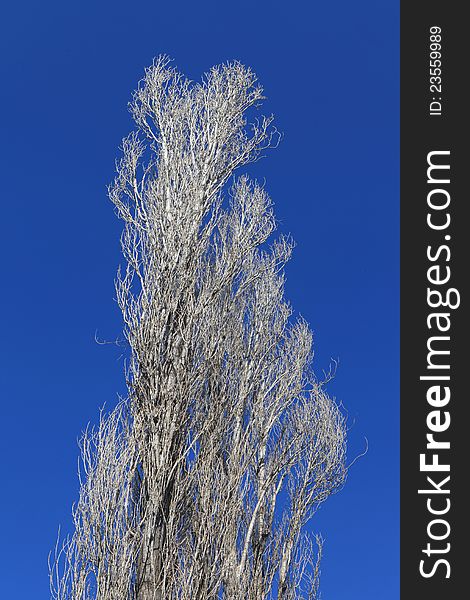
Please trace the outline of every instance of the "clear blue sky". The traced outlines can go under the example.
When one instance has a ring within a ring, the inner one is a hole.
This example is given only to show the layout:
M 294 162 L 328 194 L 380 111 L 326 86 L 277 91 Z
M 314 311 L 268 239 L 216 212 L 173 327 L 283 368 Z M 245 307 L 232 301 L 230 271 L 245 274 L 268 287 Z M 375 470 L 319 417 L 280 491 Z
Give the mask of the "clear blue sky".
M 350 458 L 361 451 L 367 436 L 370 452 L 353 467 L 345 489 L 326 503 L 312 526 L 326 537 L 322 582 L 324 600 L 395 600 L 398 596 L 399 451 L 398 346 L 398 221 L 399 211 L 398 118 L 399 1 L 276 2 L 100 1 L 25 1 L 4 6 L 0 27 L 1 125 L 0 148 L 1 182 L 1 388 L 2 405 L 0 524 L 1 538 L 1 597 L 18 600 L 48 599 L 47 554 L 54 543 L 58 524 L 70 525 L 70 507 L 76 496 L 77 437 L 89 420 L 96 420 L 99 405 L 115 403 L 116 393 L 123 390 L 122 362 L 118 348 L 95 345 L 94 335 L 113 340 L 120 333 L 120 319 L 114 299 L 113 280 L 119 259 L 119 226 L 104 188 L 112 178 L 118 144 L 131 125 L 126 105 L 143 69 L 157 53 L 169 53 L 183 72 L 196 79 L 213 64 L 230 59 L 239 59 L 256 70 L 269 98 L 265 110 L 274 113 L 285 140 L 256 167 L 256 176 L 264 176 L 284 233 L 290 232 L 298 244 L 287 272 L 287 293 L 294 306 L 310 323 L 315 333 L 316 368 L 319 373 L 333 357 L 341 360 L 337 378 L 329 389 L 348 409 L 350 421 Z

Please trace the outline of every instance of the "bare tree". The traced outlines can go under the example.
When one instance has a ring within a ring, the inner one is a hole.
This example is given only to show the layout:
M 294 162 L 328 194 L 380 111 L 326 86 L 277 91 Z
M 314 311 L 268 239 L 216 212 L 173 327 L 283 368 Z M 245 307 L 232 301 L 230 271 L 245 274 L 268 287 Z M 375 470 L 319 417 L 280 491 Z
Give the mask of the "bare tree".
M 214 67 L 199 84 L 190 81 L 172 68 L 167 57 L 159 57 L 147 70 L 129 106 L 138 129 L 124 139 L 116 179 L 109 189 L 110 197 L 125 225 L 121 241 L 126 267 L 117 274 L 116 291 L 130 351 L 126 372 L 129 394 L 112 413 L 102 416 L 97 429 L 85 432 L 82 443 L 83 464 L 80 497 L 74 509 L 74 534 L 60 547 L 50 573 L 53 599 L 148 600 L 285 599 L 317 597 L 321 538 L 311 539 L 304 527 L 323 501 L 344 483 L 346 427 L 340 411 L 311 371 L 312 335 L 304 320 L 294 320 L 284 297 L 283 268 L 291 253 L 292 243 L 283 237 L 267 245 L 275 226 L 270 199 L 261 185 L 244 175 L 234 178 L 234 170 L 257 159 L 273 141 L 272 118 L 259 118 L 248 128 L 246 115 L 264 99 L 253 71 L 236 62 Z

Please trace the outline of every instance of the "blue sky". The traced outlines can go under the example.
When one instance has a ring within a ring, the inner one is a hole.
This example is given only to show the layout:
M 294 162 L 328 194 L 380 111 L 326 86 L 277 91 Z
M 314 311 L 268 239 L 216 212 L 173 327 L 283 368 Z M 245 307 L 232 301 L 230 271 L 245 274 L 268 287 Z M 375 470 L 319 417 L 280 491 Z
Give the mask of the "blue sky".
M 48 598 L 47 553 L 54 543 L 58 524 L 70 525 L 70 507 L 77 494 L 77 437 L 105 401 L 111 406 L 123 387 L 122 362 L 118 348 L 96 345 L 94 335 L 111 340 L 120 335 L 120 319 L 114 298 L 113 279 L 119 260 L 119 226 L 104 188 L 112 178 L 118 144 L 132 124 L 125 105 L 144 69 L 158 53 L 168 53 L 189 77 L 197 78 L 213 64 L 237 58 L 256 71 L 269 97 L 264 111 L 276 113 L 276 125 L 285 134 L 280 147 L 255 166 L 255 175 L 265 178 L 283 232 L 292 234 L 298 245 L 287 269 L 287 293 L 295 309 L 309 321 L 315 334 L 315 368 L 320 374 L 332 358 L 339 359 L 339 371 L 329 390 L 344 403 L 349 415 L 351 460 L 369 440 L 369 453 L 352 467 L 345 489 L 326 503 L 312 525 L 326 540 L 321 582 L 324 600 L 385 600 L 398 598 L 399 449 L 398 340 L 399 95 L 398 82 L 399 37 L 397 1 L 209 2 L 104 1 L 36 2 L 31 0 L 4 7 L 0 26 L 1 126 L 1 184 L 2 329 L 0 386 L 2 402 L 0 525 L 3 542 L 0 555 L 2 597 L 20 600 Z

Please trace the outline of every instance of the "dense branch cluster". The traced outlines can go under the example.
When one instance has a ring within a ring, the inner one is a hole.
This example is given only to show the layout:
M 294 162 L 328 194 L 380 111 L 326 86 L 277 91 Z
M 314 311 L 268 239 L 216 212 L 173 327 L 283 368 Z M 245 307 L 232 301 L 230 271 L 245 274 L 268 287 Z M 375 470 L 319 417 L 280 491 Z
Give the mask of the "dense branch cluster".
M 283 269 L 293 246 L 285 237 L 267 245 L 275 226 L 270 200 L 262 186 L 245 176 L 234 177 L 234 170 L 256 159 L 272 141 L 271 118 L 261 118 L 248 128 L 245 113 L 262 102 L 262 91 L 252 71 L 237 62 L 214 67 L 199 84 L 187 80 L 162 56 L 147 69 L 130 106 L 138 130 L 124 139 L 116 178 L 108 192 L 124 225 L 122 244 L 126 265 L 116 280 L 117 300 L 122 311 L 130 354 L 127 372 L 129 395 L 110 415 L 103 415 L 97 428 L 84 434 L 82 449 L 84 467 L 79 500 L 74 509 L 75 531 L 63 546 L 51 574 L 53 597 L 58 600 L 247 600 L 317 598 L 320 548 L 307 534 L 304 527 L 322 502 L 345 482 L 345 422 L 340 412 L 311 371 L 312 335 L 304 320 L 294 320 L 284 297 Z

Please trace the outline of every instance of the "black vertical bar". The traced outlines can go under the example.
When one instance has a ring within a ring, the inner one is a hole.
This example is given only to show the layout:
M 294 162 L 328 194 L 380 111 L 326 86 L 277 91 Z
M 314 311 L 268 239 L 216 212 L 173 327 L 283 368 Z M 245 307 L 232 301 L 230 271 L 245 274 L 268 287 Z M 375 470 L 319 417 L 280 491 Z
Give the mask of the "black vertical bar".
M 470 594 L 466 580 L 470 575 L 468 527 L 470 503 L 470 424 L 468 417 L 470 398 L 470 364 L 468 315 L 468 280 L 470 273 L 470 197 L 468 189 L 470 177 L 469 94 L 470 27 L 463 14 L 465 3 L 428 1 L 401 2 L 401 562 L 401 600 L 445 600 L 464 597 Z M 428 173 L 429 162 L 450 168 L 434 168 Z M 450 448 L 432 446 L 437 442 L 450 443 Z M 436 471 L 426 470 L 432 468 L 432 460 L 436 461 Z M 450 354 L 432 354 L 436 349 Z

